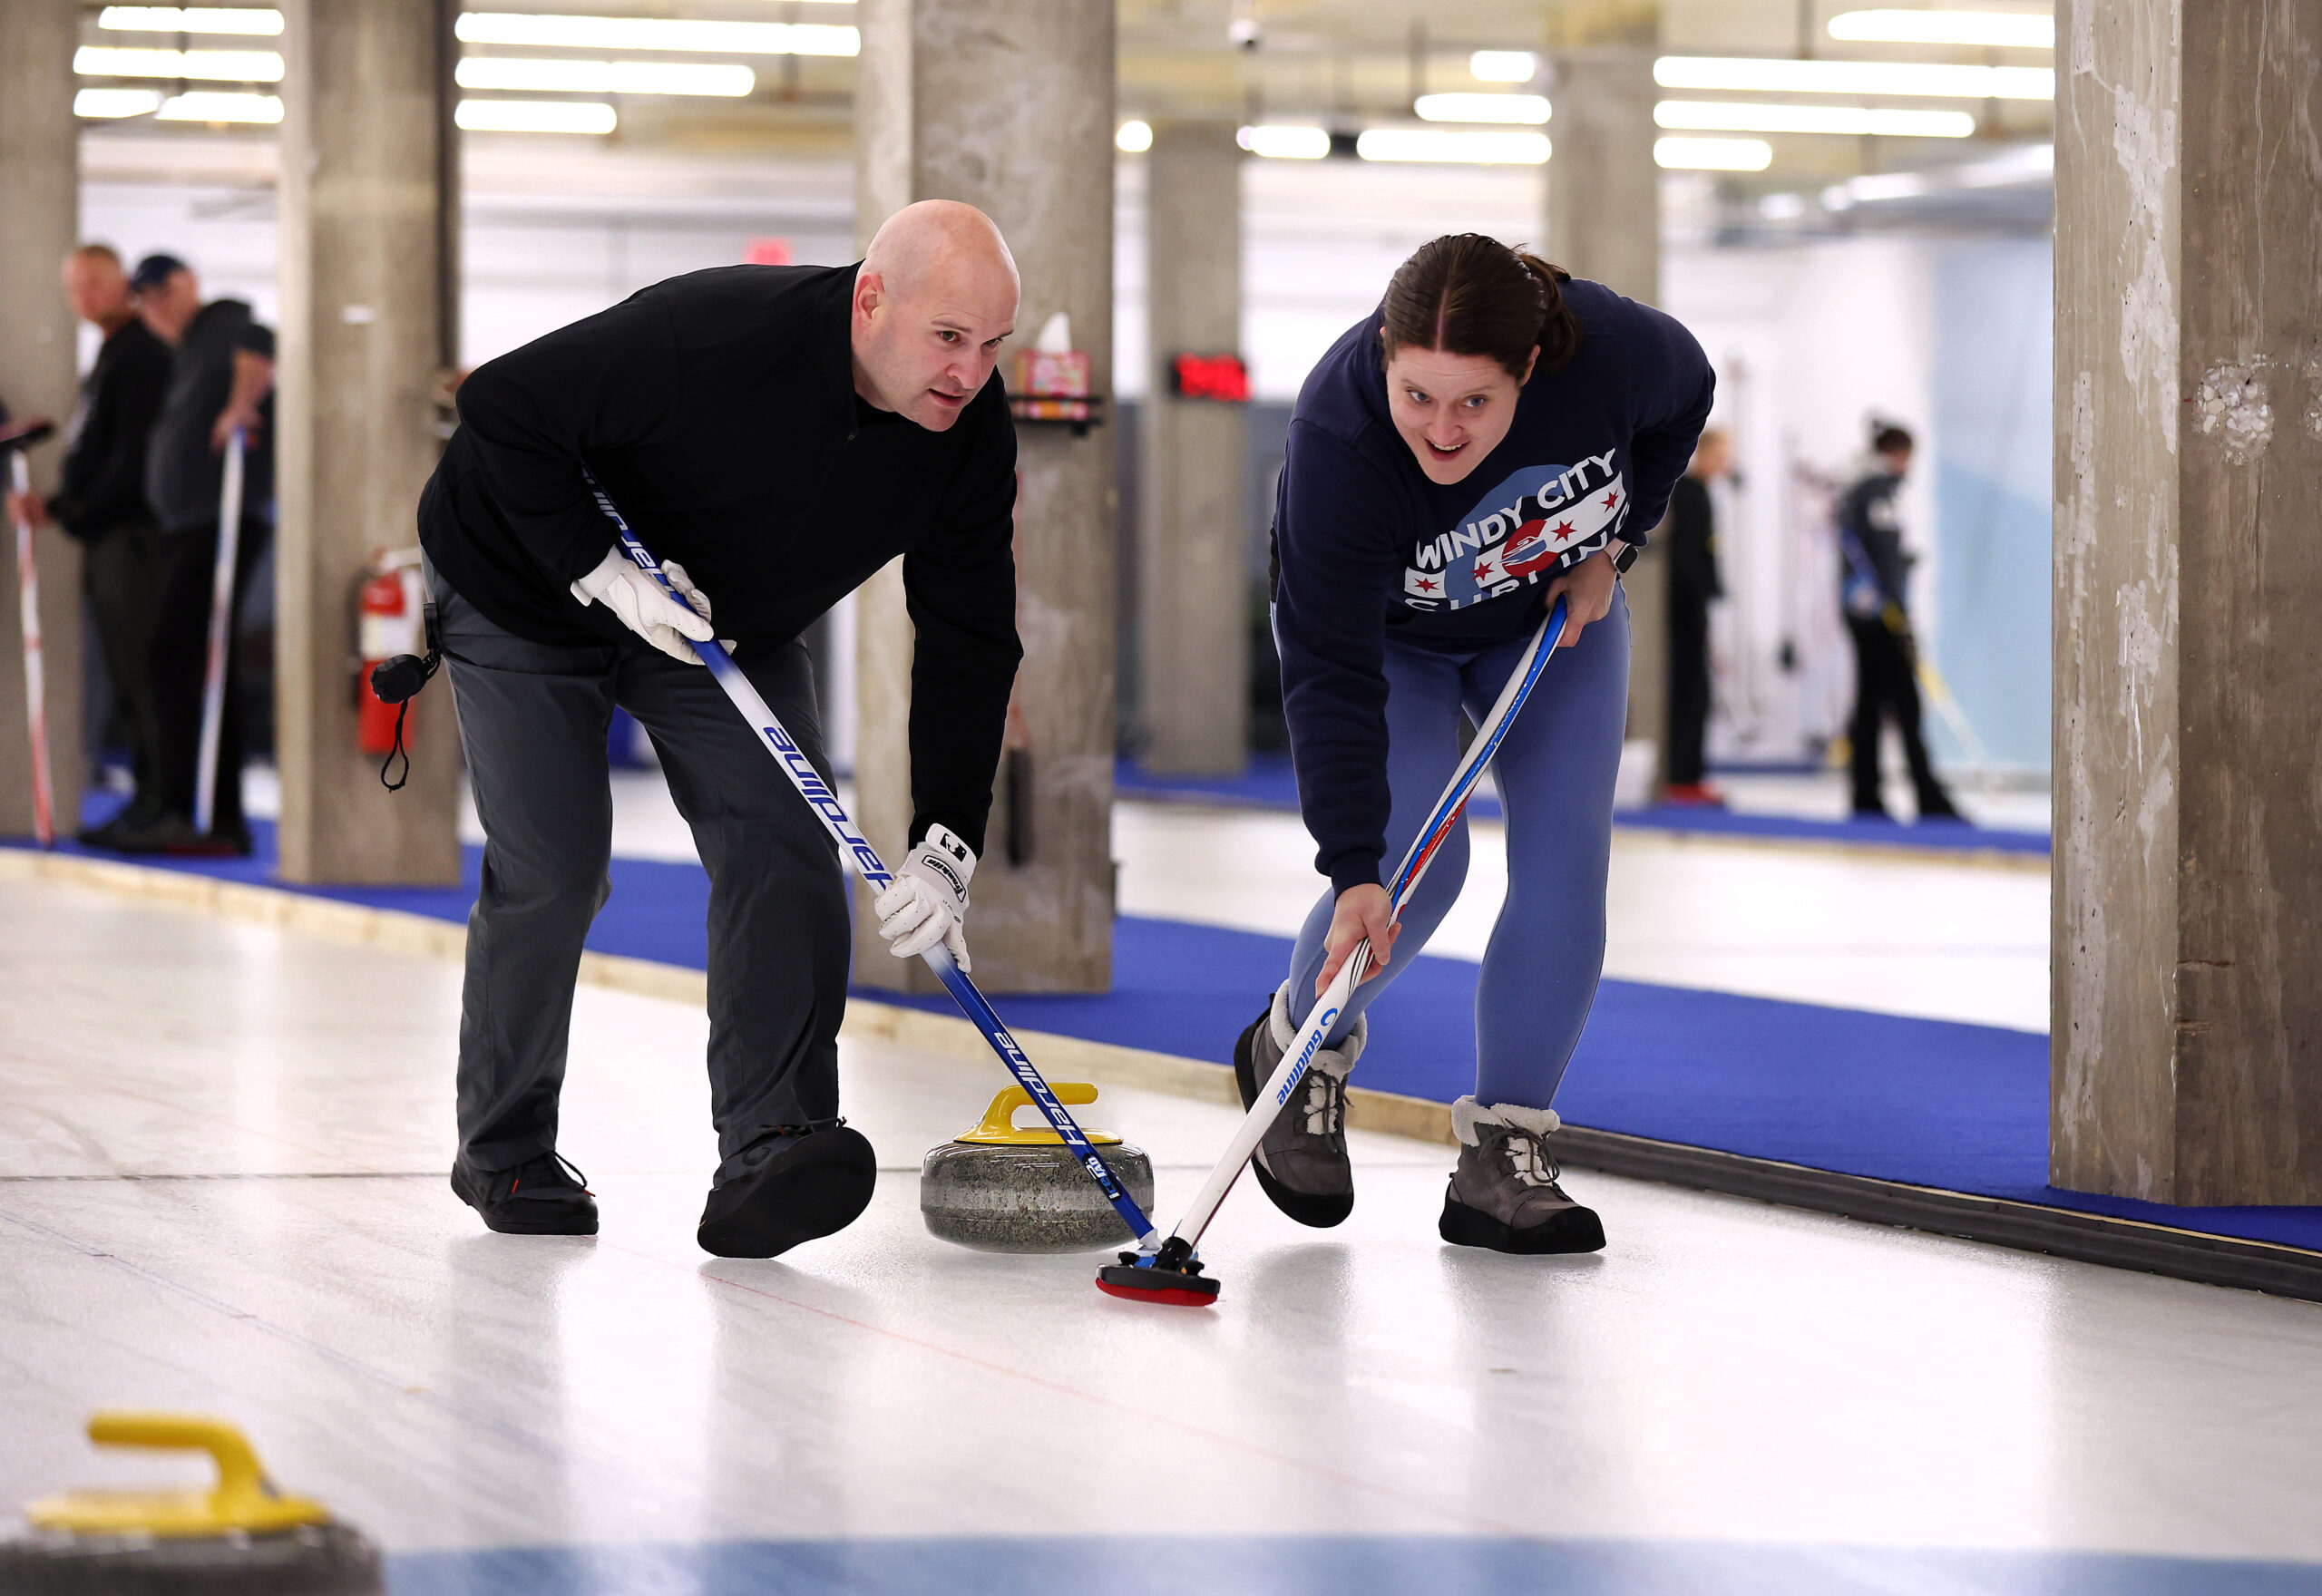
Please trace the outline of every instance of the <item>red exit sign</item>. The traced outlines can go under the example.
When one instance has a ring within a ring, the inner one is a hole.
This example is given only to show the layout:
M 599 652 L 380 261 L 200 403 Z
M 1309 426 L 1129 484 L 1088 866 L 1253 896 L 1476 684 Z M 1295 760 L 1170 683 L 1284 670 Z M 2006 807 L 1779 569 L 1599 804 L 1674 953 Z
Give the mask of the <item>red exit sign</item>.
M 1213 355 L 1181 354 L 1175 356 L 1172 366 L 1172 391 L 1183 397 L 1245 404 L 1251 396 L 1246 366 L 1238 355 L 1229 354 Z

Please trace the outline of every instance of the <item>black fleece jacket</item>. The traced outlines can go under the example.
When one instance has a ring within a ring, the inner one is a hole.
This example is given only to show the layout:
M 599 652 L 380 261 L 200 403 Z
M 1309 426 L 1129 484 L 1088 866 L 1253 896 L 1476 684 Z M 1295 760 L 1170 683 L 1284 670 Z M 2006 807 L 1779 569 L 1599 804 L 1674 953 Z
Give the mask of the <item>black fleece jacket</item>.
M 48 502 L 48 511 L 68 533 L 83 540 L 94 540 L 117 528 L 156 520 L 144 491 L 149 442 L 170 382 L 172 359 L 167 345 L 133 316 L 104 339 L 92 369 L 83 378 L 55 493 Z
M 898 554 L 916 636 L 910 730 L 915 842 L 932 823 L 943 823 L 981 852 L 1008 698 L 1020 657 L 1012 546 L 1016 444 L 1003 387 L 996 375 L 943 433 L 860 404 L 854 390 L 848 320 L 855 268 L 736 266 L 677 277 L 479 367 L 459 389 L 460 425 L 420 501 L 420 540 L 441 575 L 485 616 L 512 633 L 547 644 L 605 643 L 630 636 L 603 606 L 580 606 L 568 586 L 594 569 L 617 539 L 583 478 L 592 472 L 656 558 L 678 560 L 712 602 L 716 627 L 742 660 L 785 643 Z

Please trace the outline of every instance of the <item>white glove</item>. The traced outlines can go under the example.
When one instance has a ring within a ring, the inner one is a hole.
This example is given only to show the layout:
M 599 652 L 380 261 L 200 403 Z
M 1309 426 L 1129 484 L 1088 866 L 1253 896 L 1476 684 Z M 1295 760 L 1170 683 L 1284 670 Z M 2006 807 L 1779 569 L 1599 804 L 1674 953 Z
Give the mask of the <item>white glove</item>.
M 582 606 L 602 601 L 624 625 L 655 647 L 683 663 L 702 664 L 686 639 L 714 640 L 710 603 L 675 560 L 663 561 L 661 570 L 691 608 L 679 606 L 616 544 L 591 572 L 571 584 L 571 594 Z
M 912 959 L 941 940 L 963 974 L 971 968 L 963 936 L 963 918 L 969 904 L 968 888 L 978 861 L 973 852 L 945 827 L 934 823 L 904 862 L 893 885 L 874 900 L 873 908 L 880 920 L 879 932 L 897 959 Z

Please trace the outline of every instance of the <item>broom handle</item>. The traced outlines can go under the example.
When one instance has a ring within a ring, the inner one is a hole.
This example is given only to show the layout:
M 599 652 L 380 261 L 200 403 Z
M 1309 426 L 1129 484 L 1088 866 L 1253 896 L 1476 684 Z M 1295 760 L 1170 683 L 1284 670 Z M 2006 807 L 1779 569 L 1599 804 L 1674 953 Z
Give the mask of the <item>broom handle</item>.
M 1269 1128 L 1300 1083 L 1355 988 L 1371 968 L 1375 954 L 1367 938 L 1352 950 L 1262 1089 L 1172 1236 L 1195 1247 Z M 1390 885 L 1390 918 L 1399 917 L 1439 847 L 1459 820 L 1487 765 L 1563 637 L 1568 618 L 1566 599 L 1560 593 L 1455 772 L 1425 825 L 1419 832 Z

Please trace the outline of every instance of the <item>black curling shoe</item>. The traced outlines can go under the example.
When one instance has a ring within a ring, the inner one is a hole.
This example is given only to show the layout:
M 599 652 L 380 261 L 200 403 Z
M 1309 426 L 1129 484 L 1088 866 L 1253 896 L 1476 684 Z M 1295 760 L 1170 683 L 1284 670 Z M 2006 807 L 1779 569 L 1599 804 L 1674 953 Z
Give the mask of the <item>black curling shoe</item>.
M 1306 1073 L 1253 1153 L 1251 1166 L 1264 1192 L 1279 1210 L 1301 1224 L 1317 1228 L 1335 1227 L 1349 1216 L 1354 1202 L 1351 1164 L 1344 1132 L 1345 1079 L 1362 1051 L 1367 1036 L 1367 1018 L 1358 1018 L 1352 1032 L 1335 1047 L 1318 1048 Z M 1283 983 L 1268 1008 L 1239 1036 L 1233 1061 L 1244 1108 L 1251 1107 L 1299 1035 L 1287 1008 L 1288 982 Z
M 698 1245 L 713 1255 L 733 1258 L 773 1258 L 801 1243 L 842 1231 L 865 1211 L 876 1184 L 875 1155 L 866 1138 L 837 1119 L 805 1126 L 785 1127 L 761 1138 L 722 1166 L 719 1178 L 710 1190 L 698 1232 Z
M 502 1233 L 551 1235 L 596 1235 L 599 1226 L 598 1210 L 581 1173 L 552 1151 L 509 1171 L 489 1172 L 474 1169 L 463 1157 L 456 1162 L 450 1179 L 454 1192 L 480 1213 L 490 1230 Z

